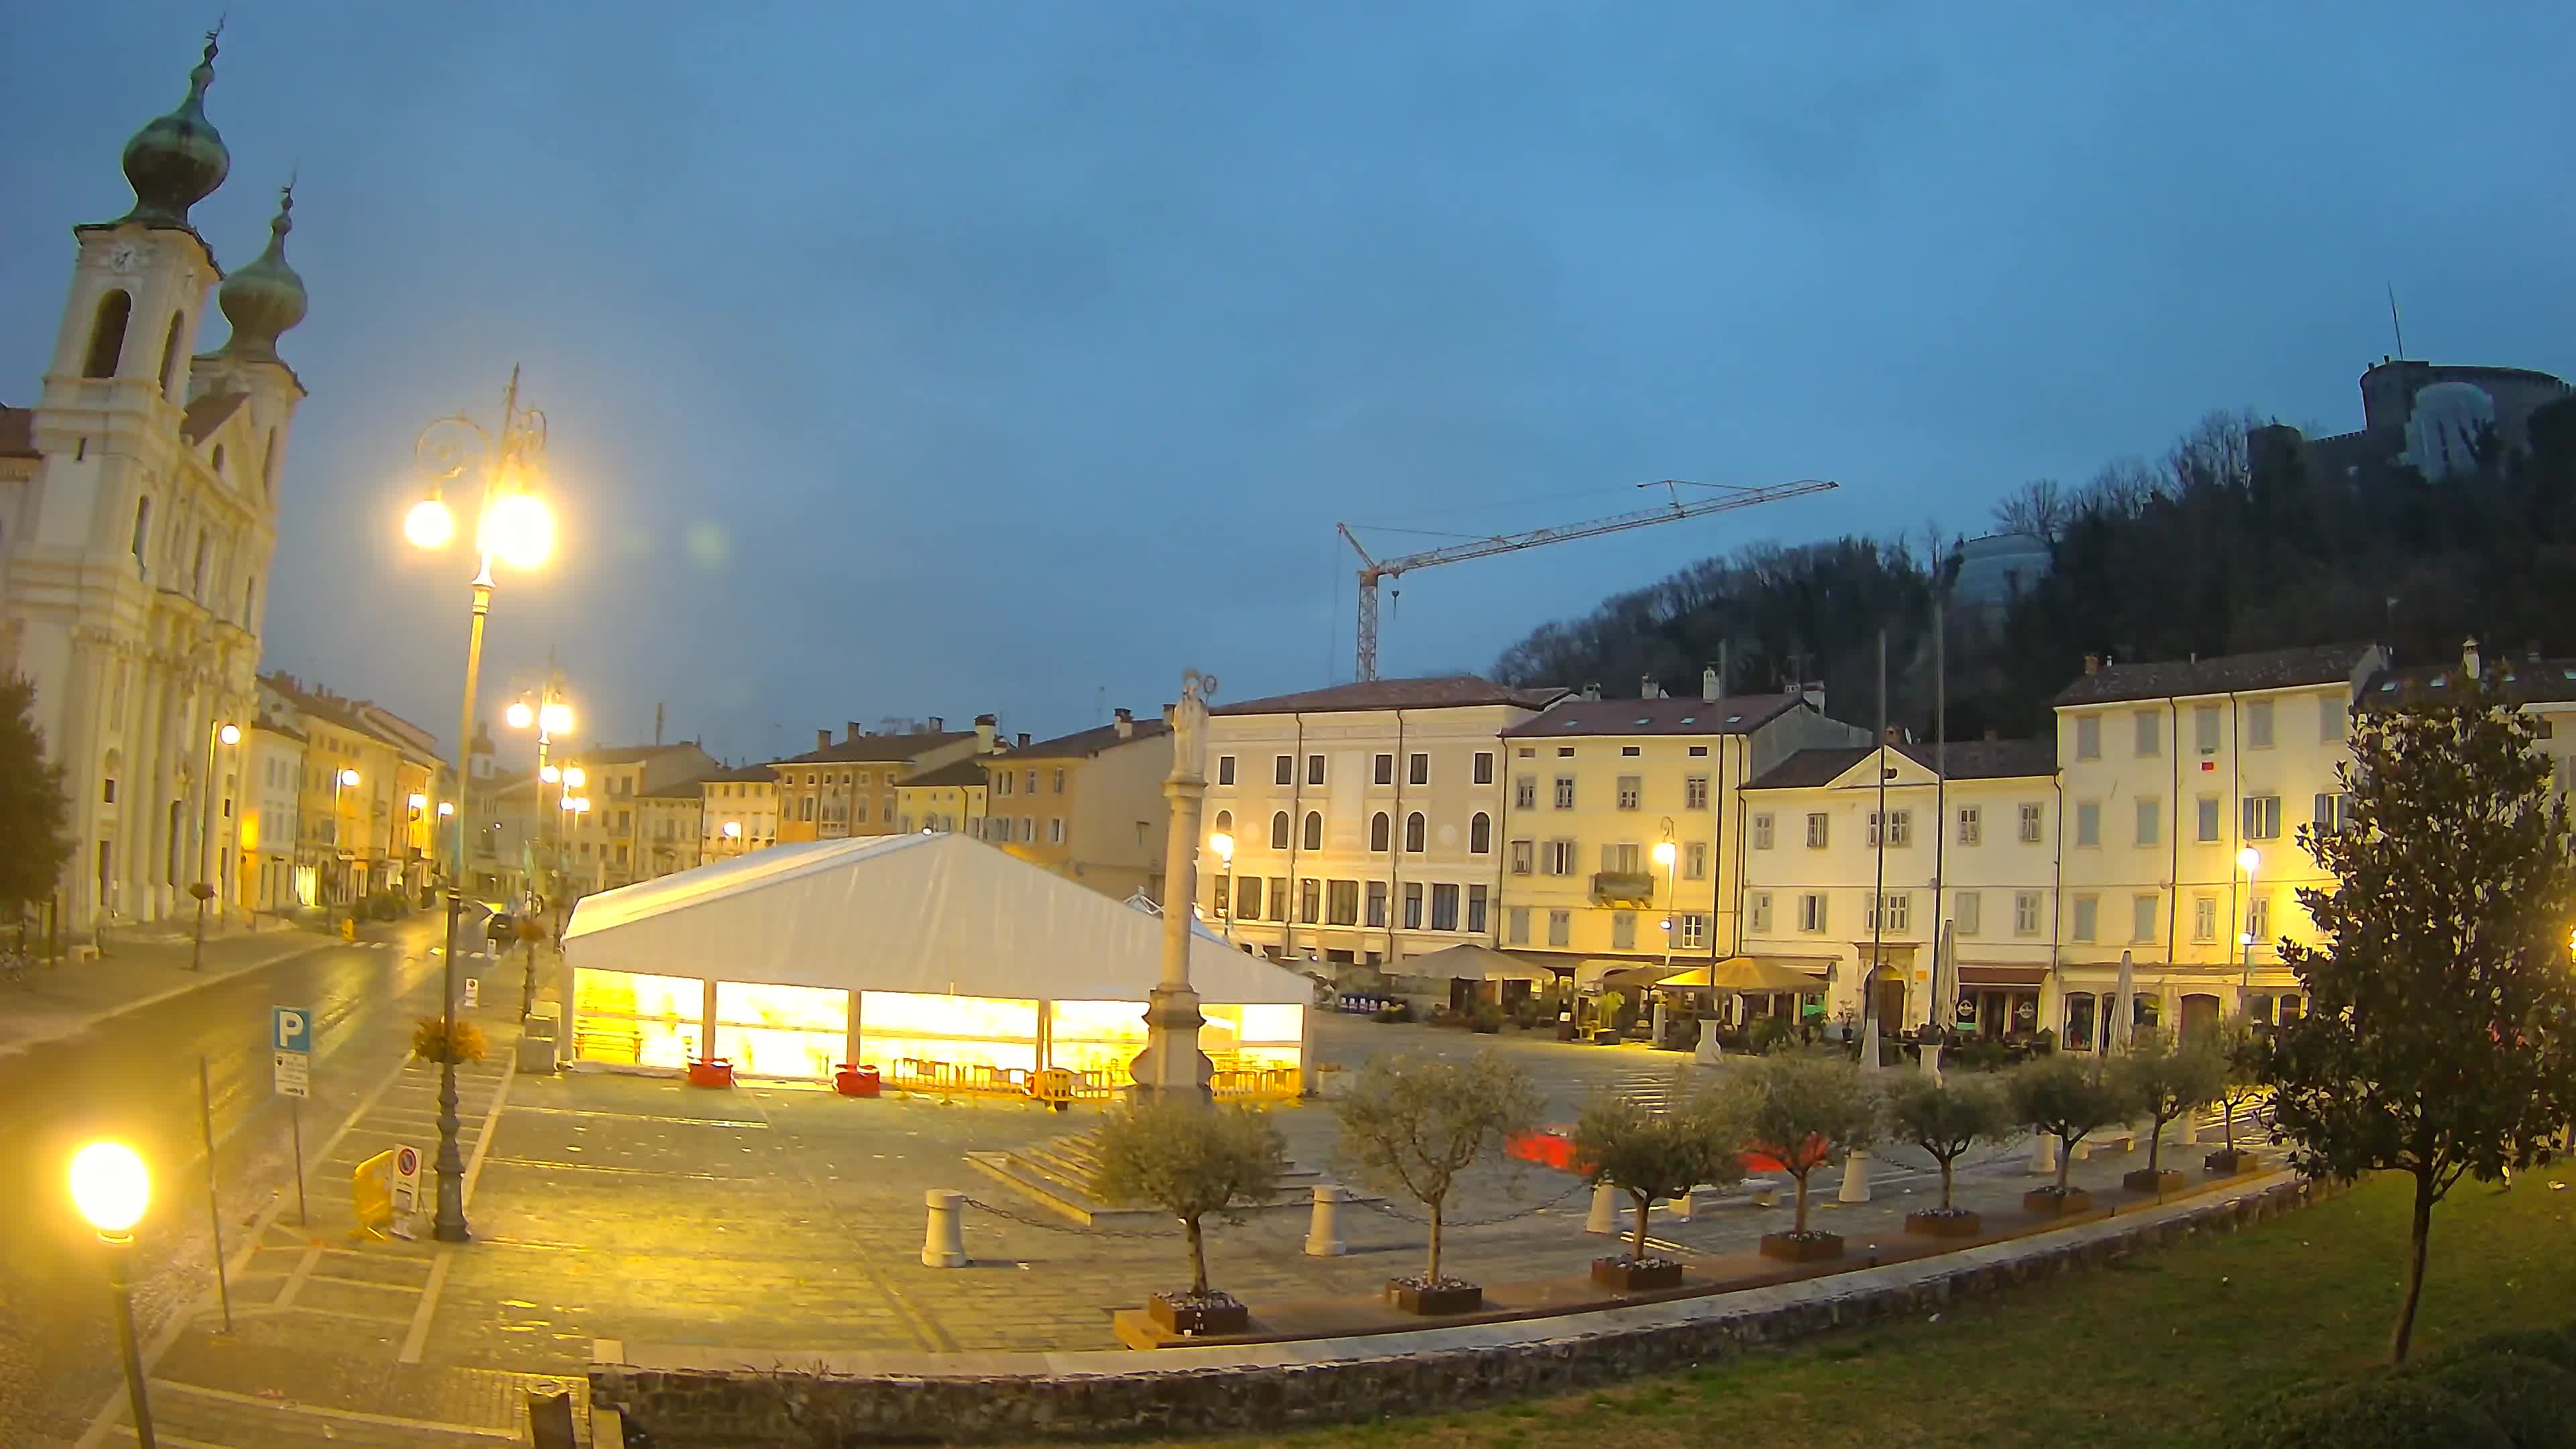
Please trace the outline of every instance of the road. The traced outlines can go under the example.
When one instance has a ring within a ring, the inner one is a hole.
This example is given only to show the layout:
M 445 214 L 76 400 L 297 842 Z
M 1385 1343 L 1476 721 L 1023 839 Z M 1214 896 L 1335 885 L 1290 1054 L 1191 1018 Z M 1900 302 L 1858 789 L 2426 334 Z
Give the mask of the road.
M 404 1059 L 413 1022 L 437 1010 L 442 920 L 424 912 L 352 945 L 317 938 L 315 948 L 0 1059 L 0 1181 L 13 1185 L 13 1219 L 0 1228 L 0 1443 L 74 1437 L 120 1380 L 107 1296 L 104 1250 L 72 1208 L 63 1167 L 81 1143 L 109 1136 L 133 1145 L 153 1168 L 153 1201 L 137 1231 L 132 1268 L 139 1331 L 145 1342 L 213 1283 L 214 1258 L 197 1072 L 202 1058 L 210 1090 L 220 1208 L 227 1251 L 238 1245 L 245 1223 L 279 1195 L 295 1193 L 289 1099 L 274 1096 L 268 1030 L 272 1005 L 301 1006 L 313 1014 L 312 1096 L 299 1107 L 308 1146 L 316 1143 Z M 494 996 L 518 990 L 515 977 L 486 985 Z M 317 1235 L 335 1235 L 347 1225 L 316 1223 Z

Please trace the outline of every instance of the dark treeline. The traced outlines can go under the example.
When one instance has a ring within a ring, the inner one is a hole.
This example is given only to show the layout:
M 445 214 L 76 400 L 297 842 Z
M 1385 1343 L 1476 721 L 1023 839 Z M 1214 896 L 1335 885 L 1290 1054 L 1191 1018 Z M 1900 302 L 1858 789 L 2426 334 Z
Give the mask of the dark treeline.
M 2410 469 L 2384 469 L 2355 478 L 2311 477 L 2304 450 L 2266 446 L 2253 414 L 2212 414 L 2155 463 L 2119 462 L 2076 489 L 2039 479 L 1994 509 L 1995 530 L 2032 533 L 2048 545 L 2045 576 L 2000 610 L 1946 610 L 1950 735 L 2033 736 L 2049 728 L 2049 700 L 2081 671 L 2087 653 L 2141 661 L 2367 639 L 2389 643 L 2402 661 L 2453 657 L 2463 637 L 2478 636 L 2491 653 L 2576 653 L 2576 398 L 2533 414 L 2527 454 L 2489 446 L 2477 471 L 2431 483 Z M 1955 571 L 1954 540 L 1932 526 L 1909 538 L 1846 538 L 1794 547 L 1763 545 L 1694 565 L 1648 587 L 1613 596 L 1584 619 L 1545 624 L 1500 656 L 1496 677 L 1519 684 L 1603 685 L 1606 694 L 1634 694 L 1648 676 L 1673 693 L 1696 692 L 1702 667 L 1724 658 L 1731 692 L 1760 692 L 1817 680 L 1837 717 L 1867 723 L 1875 706 L 1877 634 L 1888 631 L 1890 721 L 1928 734 L 1934 711 L 1932 605 Z

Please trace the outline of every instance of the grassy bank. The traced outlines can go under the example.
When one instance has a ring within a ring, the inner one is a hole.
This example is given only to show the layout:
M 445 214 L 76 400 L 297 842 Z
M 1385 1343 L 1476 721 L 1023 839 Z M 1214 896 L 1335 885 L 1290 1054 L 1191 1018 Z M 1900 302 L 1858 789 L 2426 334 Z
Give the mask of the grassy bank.
M 1476 1412 L 1261 1437 L 1190 1441 L 1205 1445 L 1618 1446 L 1645 1449 L 1744 1440 L 1817 1446 L 2208 1445 L 2231 1407 L 2302 1379 L 2364 1370 L 2383 1356 L 2398 1291 L 2410 1184 L 2391 1177 L 2241 1234 L 2205 1240 L 1915 1322 L 1827 1336 L 1797 1347 L 1600 1391 L 1509 1404 Z M 2576 1321 L 2576 1171 L 2563 1164 L 2519 1179 L 2510 1193 L 2465 1182 L 2437 1215 L 2415 1351 L 2420 1355 L 2494 1329 Z

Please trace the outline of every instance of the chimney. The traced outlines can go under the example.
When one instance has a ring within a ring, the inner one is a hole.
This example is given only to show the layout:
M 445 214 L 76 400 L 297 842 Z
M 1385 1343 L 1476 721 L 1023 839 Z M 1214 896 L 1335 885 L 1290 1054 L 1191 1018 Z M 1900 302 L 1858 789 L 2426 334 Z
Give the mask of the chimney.
M 1030 743 L 1030 736 L 1028 732 L 1018 732 L 1015 737 L 1016 747 L 1025 749 Z
M 1601 687 L 1597 681 L 1585 685 L 1582 692 L 1582 698 L 1587 701 L 1598 701 L 1601 697 Z
M 862 737 L 864 732 L 860 723 L 855 721 L 845 721 L 845 742 L 853 742 Z
M 2102 666 L 2101 655 L 2089 653 L 2084 656 L 2084 673 L 2088 675 L 2097 674 Z
M 1704 702 L 1715 702 L 1722 698 L 1722 688 L 1717 671 L 1713 665 L 1703 669 L 1702 686 L 1702 698 Z
M 1133 737 L 1134 725 L 1132 710 L 1122 707 L 1114 710 L 1114 727 L 1117 737 L 1123 740 Z
M 1900 727 L 1891 725 L 1884 728 L 1883 743 L 1888 746 L 1895 746 L 1902 743 L 1902 732 Z
M 928 731 L 934 734 L 945 733 L 945 721 L 943 716 L 933 716 L 928 718 Z
M 977 754 L 991 754 L 996 747 L 997 715 L 987 713 L 977 716 L 974 721 L 977 740 Z
M 2480 658 L 2477 642 L 2473 637 L 2465 638 L 2462 648 L 2462 667 L 2465 678 L 2473 680 L 2480 676 Z
M 817 729 L 817 750 L 828 749 L 832 743 L 830 732 L 826 729 Z

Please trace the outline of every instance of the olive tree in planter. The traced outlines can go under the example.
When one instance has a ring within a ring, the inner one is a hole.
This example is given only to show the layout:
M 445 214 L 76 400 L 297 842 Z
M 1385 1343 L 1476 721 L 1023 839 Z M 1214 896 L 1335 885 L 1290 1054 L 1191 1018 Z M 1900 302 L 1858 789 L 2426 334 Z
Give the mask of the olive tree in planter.
M 1799 1262 L 1840 1258 L 1843 1246 L 1840 1235 L 1808 1229 L 1810 1182 L 1815 1170 L 1843 1161 L 1852 1151 L 1869 1149 L 1881 1136 L 1882 1102 L 1856 1063 L 1825 1055 L 1796 1054 L 1750 1058 L 1735 1068 L 1718 1090 L 1713 1110 L 1741 1136 L 1743 1148 L 1775 1159 L 1795 1183 L 1795 1217 L 1792 1231 L 1763 1235 L 1759 1246 L 1765 1255 Z
M 2024 1194 L 2024 1210 L 2044 1216 L 2059 1216 L 2087 1211 L 2093 1206 L 2089 1193 L 2069 1185 L 2074 1146 L 2094 1131 L 2124 1119 L 2130 1111 L 2129 1099 L 2104 1065 L 2077 1054 L 2061 1053 L 2035 1059 L 2012 1072 L 2006 1081 L 2014 1118 L 2034 1131 L 2058 1139 L 2058 1174 L 2056 1184 Z
M 1422 1274 L 1388 1280 L 1387 1301 L 1407 1311 L 1427 1314 L 1468 1312 L 1482 1305 L 1481 1287 L 1442 1273 L 1444 1203 L 1461 1176 L 1477 1162 L 1498 1153 L 1512 1135 L 1528 1129 L 1540 1112 L 1540 1095 L 1526 1070 L 1485 1050 L 1461 1061 L 1372 1057 L 1336 1106 L 1340 1127 L 1340 1155 L 1359 1179 L 1420 1202 L 1429 1214 L 1428 1257 Z
M 1895 1089 L 1888 1106 L 1890 1137 L 1923 1149 L 1940 1164 L 1941 1196 L 1937 1208 L 1908 1213 L 1905 1223 L 1906 1232 L 1935 1237 L 1975 1237 L 1983 1231 L 1981 1215 L 1953 1205 L 1954 1168 L 1959 1158 L 1978 1143 L 2004 1141 L 2018 1132 L 2012 1107 L 2001 1084 L 1992 1075 L 1955 1072 L 1942 1079 L 1919 1075 Z
M 2266 1091 L 2262 1073 L 2269 1043 L 2251 1020 L 2239 1014 L 2222 1020 L 2210 1045 L 2224 1064 L 2217 1099 L 2223 1114 L 2223 1147 L 2206 1155 L 2204 1164 L 2211 1173 L 2224 1176 L 2249 1171 L 2260 1163 L 2255 1153 L 2237 1148 L 2236 1130 L 2238 1114 Z
M 1625 1292 L 1672 1287 L 1680 1283 L 1683 1269 L 1677 1260 L 1649 1257 L 1645 1248 L 1651 1203 L 1658 1198 L 1677 1198 L 1701 1184 L 1727 1185 L 1742 1179 L 1743 1170 L 1732 1133 L 1720 1119 L 1714 1100 L 1704 1095 L 1678 1112 L 1656 1114 L 1627 1097 L 1605 1094 L 1590 1099 L 1579 1116 L 1572 1143 L 1576 1163 L 1593 1185 L 1606 1184 L 1625 1192 L 1635 1205 L 1635 1227 L 1624 1256 L 1595 1259 L 1590 1272 L 1594 1283 Z
M 2162 1133 L 2168 1124 L 2216 1099 L 2224 1083 L 2226 1067 L 2209 1033 L 2179 1039 L 2160 1031 L 2139 1039 L 2113 1066 L 2114 1082 L 2126 1094 L 2131 1109 L 2151 1119 L 2147 1167 L 2123 1175 L 2123 1187 L 2132 1192 L 2161 1194 L 2181 1187 L 2184 1174 L 2160 1169 Z
M 1185 1335 L 1239 1333 L 1248 1328 L 1248 1310 L 1230 1295 L 1210 1289 L 1201 1220 L 1213 1214 L 1240 1223 L 1243 1209 L 1269 1198 L 1287 1166 L 1283 1136 L 1261 1111 L 1235 1106 L 1208 1108 L 1173 1102 L 1148 1102 L 1114 1111 L 1105 1118 L 1096 1138 L 1092 1191 L 1103 1202 L 1148 1202 L 1172 1214 L 1185 1228 L 1193 1281 L 1187 1293 L 1151 1295 L 1147 1312 L 1166 1329 Z

